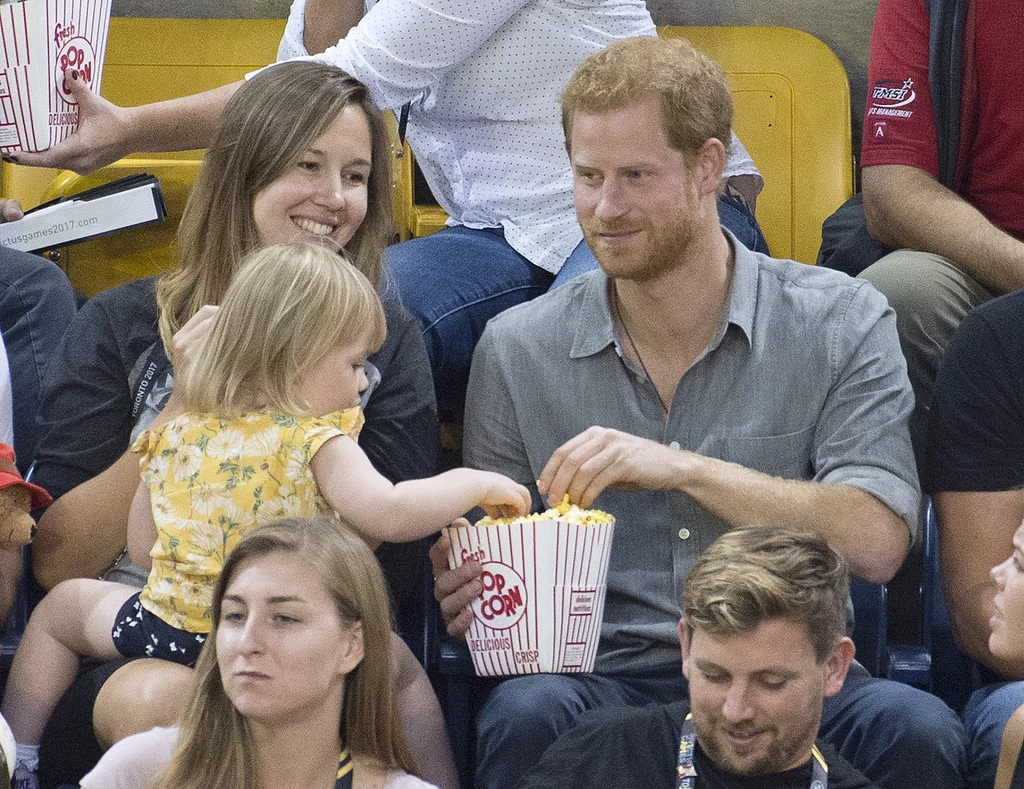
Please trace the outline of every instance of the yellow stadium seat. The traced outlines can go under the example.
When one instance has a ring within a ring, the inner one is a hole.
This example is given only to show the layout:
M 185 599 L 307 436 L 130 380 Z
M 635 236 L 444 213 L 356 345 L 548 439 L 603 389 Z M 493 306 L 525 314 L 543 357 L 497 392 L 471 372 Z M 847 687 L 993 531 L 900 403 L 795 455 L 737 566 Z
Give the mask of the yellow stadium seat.
M 848 83 L 840 62 L 824 44 L 806 33 L 786 28 L 662 27 L 660 35 L 682 35 L 720 62 L 731 77 L 736 108 L 735 127 L 767 180 L 756 211 L 774 255 L 813 263 L 820 240 L 820 222 L 852 193 L 853 177 Z M 284 24 L 281 20 L 112 18 L 103 79 L 103 95 L 118 104 L 128 106 L 185 95 L 231 82 L 273 60 Z M 174 264 L 173 234 L 202 152 L 131 156 L 87 177 L 51 170 L 0 164 L 0 197 L 18 197 L 27 208 L 58 195 L 67 195 L 129 173 L 150 172 L 161 180 L 169 211 L 168 222 L 60 250 L 60 261 L 77 287 L 89 294 L 131 278 L 153 274 Z M 447 215 L 439 207 L 413 203 L 413 161 L 407 147 L 397 151 L 395 206 L 400 238 L 424 235 L 442 227 Z
M 687 37 L 694 46 L 719 62 L 728 73 L 732 85 L 735 111 L 734 128 L 765 178 L 766 185 L 757 202 L 757 215 L 773 255 L 814 264 L 820 244 L 822 222 L 853 193 L 853 158 L 851 140 L 849 81 L 839 60 L 823 42 L 805 32 L 779 27 L 660 27 L 659 35 Z
M 660 36 L 686 36 L 695 47 L 717 60 L 730 75 L 735 107 L 735 129 L 765 178 L 766 186 L 757 203 L 757 215 L 773 255 L 813 264 L 817 255 L 822 221 L 852 193 L 853 185 L 849 86 L 842 64 L 826 45 L 808 33 L 787 28 L 765 27 L 659 27 Z M 399 228 L 403 238 L 428 234 L 442 228 L 448 215 L 436 205 L 415 205 L 412 196 L 412 157 L 406 155 L 402 175 L 405 224 Z
M 397 186 L 395 195 L 396 221 L 399 238 L 404 241 L 412 238 L 425 236 L 444 228 L 448 215 L 439 205 L 415 203 L 413 186 L 414 178 L 415 159 L 407 142 L 403 146 L 402 156 L 396 167 Z

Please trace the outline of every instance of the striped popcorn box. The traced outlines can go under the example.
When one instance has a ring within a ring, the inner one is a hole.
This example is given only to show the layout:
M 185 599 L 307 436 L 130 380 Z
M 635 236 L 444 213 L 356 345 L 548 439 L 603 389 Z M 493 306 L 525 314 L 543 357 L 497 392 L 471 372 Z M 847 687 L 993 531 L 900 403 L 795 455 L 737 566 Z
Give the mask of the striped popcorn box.
M 78 127 L 78 106 L 64 79 L 65 68 L 73 68 L 94 92 L 98 92 L 108 33 L 111 0 L 23 0 L 0 7 L 0 152 L 44 150 L 67 137 Z
M 494 676 L 540 673 L 592 672 L 600 634 L 606 587 L 607 568 L 615 521 L 609 516 L 605 522 L 588 525 L 557 519 L 522 519 L 485 525 L 447 527 L 452 547 L 448 558 L 451 568 L 473 559 L 482 563 L 482 595 L 471 605 L 475 617 L 466 636 L 478 676 Z

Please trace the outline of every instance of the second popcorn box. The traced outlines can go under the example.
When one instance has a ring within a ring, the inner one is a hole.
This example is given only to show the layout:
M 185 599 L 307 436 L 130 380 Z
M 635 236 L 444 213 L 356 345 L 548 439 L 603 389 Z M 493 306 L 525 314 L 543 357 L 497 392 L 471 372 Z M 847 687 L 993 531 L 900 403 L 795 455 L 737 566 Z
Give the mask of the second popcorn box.
M 471 605 L 475 617 L 466 636 L 477 675 L 484 676 L 592 671 L 600 634 L 606 588 L 607 567 L 614 530 L 614 518 L 602 512 L 573 509 L 564 505 L 541 514 L 508 521 L 485 519 L 472 526 L 452 526 L 446 530 L 451 540 L 450 567 L 455 567 L 473 559 L 482 563 L 482 595 Z
M 108 33 L 111 0 L 23 0 L 0 6 L 0 152 L 44 150 L 67 137 L 77 128 L 79 107 L 65 80 L 65 69 L 73 68 L 87 87 L 98 93 Z

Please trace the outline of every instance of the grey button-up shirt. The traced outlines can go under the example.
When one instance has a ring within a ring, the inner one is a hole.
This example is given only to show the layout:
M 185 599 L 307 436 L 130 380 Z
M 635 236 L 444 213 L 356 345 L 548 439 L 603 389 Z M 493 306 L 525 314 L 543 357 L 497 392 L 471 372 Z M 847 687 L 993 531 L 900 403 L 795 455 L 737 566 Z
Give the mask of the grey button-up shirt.
M 556 448 L 592 425 L 601 425 L 782 477 L 851 485 L 871 493 L 904 518 L 913 538 L 920 493 L 906 421 L 914 403 L 891 309 L 884 298 L 867 283 L 836 272 L 751 253 L 733 240 L 735 266 L 728 304 L 715 337 L 679 382 L 666 420 L 654 386 L 622 353 L 609 308 L 607 278 L 598 270 L 535 300 L 507 311 L 490 322 L 476 350 L 468 390 L 465 429 L 465 459 L 468 466 L 499 471 L 531 486 Z M 677 629 L 683 580 L 698 555 L 729 526 L 685 494 L 665 491 L 605 491 L 593 505 L 616 515 L 617 523 L 608 576 L 608 592 L 596 671 L 635 672 L 680 661 Z

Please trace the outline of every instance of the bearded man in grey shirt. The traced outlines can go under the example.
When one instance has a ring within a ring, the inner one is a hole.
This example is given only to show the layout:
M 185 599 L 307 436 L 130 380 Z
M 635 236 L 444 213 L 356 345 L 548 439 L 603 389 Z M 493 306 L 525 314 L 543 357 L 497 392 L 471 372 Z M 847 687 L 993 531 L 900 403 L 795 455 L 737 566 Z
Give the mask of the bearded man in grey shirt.
M 594 674 L 530 676 L 503 681 L 492 691 L 478 717 L 478 787 L 510 788 L 581 711 L 604 706 L 667 702 L 685 694 L 676 639 L 682 581 L 698 555 L 722 532 L 737 525 L 781 525 L 816 531 L 845 556 L 854 574 L 875 582 L 886 582 L 899 567 L 915 535 L 919 490 L 907 426 L 913 400 L 890 308 L 870 284 L 844 275 L 748 252 L 718 225 L 715 205 L 731 124 L 731 100 L 722 70 L 681 41 L 649 38 L 618 42 L 580 64 L 563 97 L 563 119 L 574 175 L 577 216 L 602 269 L 491 321 L 474 356 L 465 421 L 465 459 L 469 466 L 502 471 L 556 502 L 566 493 L 581 506 L 595 505 L 617 516 L 601 640 Z M 826 705 L 820 735 L 881 788 L 963 785 L 964 732 L 956 716 L 936 698 L 902 684 L 870 678 L 861 668 Z M 438 598 L 452 634 L 464 633 L 472 616 L 468 603 L 482 592 L 475 562 L 448 572 L 443 538 L 433 550 Z M 743 732 L 759 729 L 758 714 L 751 707 Z M 772 738 L 754 738 L 744 747 L 759 748 Z

